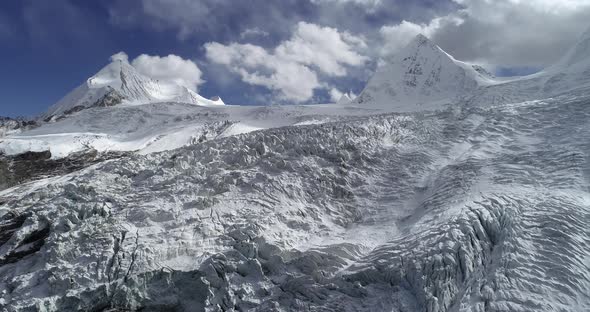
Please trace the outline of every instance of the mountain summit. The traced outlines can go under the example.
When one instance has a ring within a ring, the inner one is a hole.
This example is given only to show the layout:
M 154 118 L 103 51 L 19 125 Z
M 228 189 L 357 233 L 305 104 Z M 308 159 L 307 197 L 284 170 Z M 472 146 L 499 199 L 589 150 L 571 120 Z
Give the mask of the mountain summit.
M 379 68 L 359 97 L 357 102 L 363 104 L 367 103 L 375 106 L 393 108 L 399 111 L 412 111 L 435 108 L 445 102 L 462 96 L 474 90 L 478 87 L 492 83 L 493 77 L 479 66 L 457 61 L 422 34 L 418 35 L 386 65 Z
M 184 86 L 169 82 L 156 80 L 141 74 L 125 60 L 114 60 L 55 104 L 44 114 L 44 118 L 49 119 L 66 115 L 91 107 L 112 106 L 122 104 L 141 104 L 161 102 L 173 102 L 188 103 L 202 106 L 225 105 L 221 99 L 209 100 Z

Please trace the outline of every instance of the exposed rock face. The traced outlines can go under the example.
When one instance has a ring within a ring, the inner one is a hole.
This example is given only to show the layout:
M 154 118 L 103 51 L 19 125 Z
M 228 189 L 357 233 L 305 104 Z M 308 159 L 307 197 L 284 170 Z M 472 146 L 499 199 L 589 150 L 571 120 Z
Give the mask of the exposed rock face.
M 96 102 L 93 106 L 94 107 L 109 107 L 118 105 L 122 103 L 125 98 L 119 93 L 115 90 L 112 90 L 106 94 Z
M 3 250 L 3 256 L 0 260 L 0 266 L 12 263 L 16 263 L 24 258 L 37 252 L 44 246 L 46 238 L 49 236 L 49 224 L 45 223 L 43 225 L 25 235 L 18 243 L 7 250 Z M 0 219 L 0 246 L 5 246 L 13 237 L 15 233 L 24 225 L 27 220 L 27 216 L 8 213 Z
M 89 108 L 98 107 L 110 107 L 118 105 L 122 103 L 125 98 L 120 93 L 110 87 L 106 87 L 111 91 L 109 91 L 97 100 L 94 104 L 90 105 L 78 105 L 64 111 L 61 115 L 57 117 L 52 115 L 45 118 L 44 122 L 57 121 L 64 119 L 73 114 Z
M 0 139 L 5 136 L 8 135 L 20 132 L 36 127 L 37 123 L 33 120 L 29 120 L 21 118 L 14 119 L 7 117 L 0 117 Z
M 51 159 L 51 154 L 49 151 L 37 152 L 28 152 L 14 156 L 0 155 L 0 190 L 2 190 L 29 181 L 52 176 L 63 175 L 84 168 L 88 166 L 108 159 L 119 158 L 129 154 L 117 152 L 101 153 L 92 150 L 73 154 L 67 158 L 55 159 Z

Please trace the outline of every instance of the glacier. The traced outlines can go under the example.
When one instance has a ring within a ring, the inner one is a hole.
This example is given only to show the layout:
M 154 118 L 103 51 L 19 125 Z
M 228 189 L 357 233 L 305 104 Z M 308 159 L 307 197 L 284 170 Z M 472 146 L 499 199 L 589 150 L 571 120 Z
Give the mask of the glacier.
M 456 60 L 423 36 L 418 36 L 392 63 L 379 71 L 356 100 L 324 105 L 247 107 L 224 105 L 201 106 L 176 101 L 131 103 L 102 107 L 89 107 L 0 139 L 0 148 L 8 158 L 27 152 L 49 152 L 53 162 L 90 149 L 125 154 L 95 162 L 69 173 L 59 172 L 25 182 L 0 191 L 0 310 L 5 311 L 253 311 L 590 311 L 590 121 L 590 62 L 587 55 L 590 32 L 559 62 L 536 75 L 507 79 L 495 78 L 477 66 Z

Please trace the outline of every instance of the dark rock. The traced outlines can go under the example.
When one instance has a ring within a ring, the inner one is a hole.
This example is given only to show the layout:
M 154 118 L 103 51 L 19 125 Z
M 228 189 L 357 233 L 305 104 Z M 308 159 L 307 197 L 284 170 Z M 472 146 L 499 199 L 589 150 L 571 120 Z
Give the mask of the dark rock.
M 110 107 L 118 105 L 122 103 L 125 98 L 119 93 L 115 90 L 111 88 L 111 90 L 104 95 L 91 105 L 87 105 L 89 103 L 84 103 L 85 105 L 78 105 L 70 109 L 65 111 L 60 115 L 53 115 L 48 117 L 44 119 L 44 122 L 60 121 L 75 113 L 91 108 L 98 107 Z
M 15 263 L 19 261 L 27 256 L 35 253 L 41 249 L 45 243 L 45 239 L 49 236 L 50 232 L 49 226 L 35 231 L 28 235 L 24 240 L 20 242 L 17 248 L 4 257 L 0 259 L 0 266 L 11 263 Z
M 50 151 L 36 152 L 27 152 L 22 154 L 11 156 L 0 154 L 0 190 L 6 189 L 19 184 L 43 178 L 54 176 L 67 174 L 84 168 L 93 164 L 107 160 L 127 156 L 129 152 L 116 152 L 100 153 L 92 149 L 73 154 L 65 158 L 57 159 L 52 159 Z
M 11 132 L 15 132 L 31 129 L 37 126 L 37 121 L 21 117 L 15 118 L 4 117 L 0 116 L 0 138 L 6 135 Z
M 79 105 L 65 111 L 64 114 L 65 115 L 70 115 L 77 112 L 84 110 L 86 108 L 83 106 Z
M 13 233 L 17 231 L 24 223 L 26 219 L 26 215 L 19 215 L 11 213 L 7 213 L 0 221 L 0 247 L 4 244 L 12 237 Z
M 13 158 L 14 161 L 37 161 L 46 160 L 51 158 L 51 153 L 50 151 L 46 151 L 38 152 L 29 151 L 15 156 Z
M 115 106 L 121 104 L 124 99 L 124 96 L 123 96 L 116 91 L 115 90 L 111 90 L 91 106 L 94 107 L 108 107 Z

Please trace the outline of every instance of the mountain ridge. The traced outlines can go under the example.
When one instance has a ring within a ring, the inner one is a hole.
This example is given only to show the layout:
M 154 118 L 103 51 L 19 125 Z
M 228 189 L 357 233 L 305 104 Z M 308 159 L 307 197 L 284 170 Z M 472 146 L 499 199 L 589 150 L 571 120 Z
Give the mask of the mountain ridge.
M 490 106 L 524 101 L 528 99 L 552 97 L 573 89 L 581 89 L 590 88 L 590 29 L 588 29 L 572 47 L 556 62 L 540 72 L 526 76 L 498 78 L 489 73 L 481 66 L 457 60 L 425 36 L 421 34 L 417 35 L 407 46 L 395 55 L 391 61 L 378 69 L 358 98 L 354 101 L 356 105 L 381 108 L 404 112 L 442 109 L 448 105 L 465 103 L 478 106 Z
M 165 102 L 172 102 L 187 103 L 202 106 L 212 106 L 225 105 L 221 99 L 213 100 L 206 99 L 188 88 L 174 83 L 156 80 L 141 74 L 130 64 L 123 60 L 114 60 L 107 65 L 48 109 L 42 116 L 48 121 L 91 107 L 112 106 L 123 104 L 135 105 L 148 103 Z
M 386 106 L 401 111 L 410 111 L 421 110 L 439 107 L 441 101 L 445 102 L 457 98 L 482 86 L 494 83 L 492 76 L 480 66 L 470 64 L 456 60 L 424 35 L 419 34 L 387 64 L 379 68 L 367 84 L 356 101 L 359 104 L 372 104 L 378 106 Z

